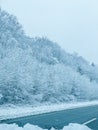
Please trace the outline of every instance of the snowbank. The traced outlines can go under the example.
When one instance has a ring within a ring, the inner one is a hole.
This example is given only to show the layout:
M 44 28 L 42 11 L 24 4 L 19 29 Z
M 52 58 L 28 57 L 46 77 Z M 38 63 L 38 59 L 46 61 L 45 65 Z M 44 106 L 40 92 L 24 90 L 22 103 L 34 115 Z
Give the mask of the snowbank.
M 65 110 L 69 109 L 73 109 L 81 107 L 85 107 L 89 106 L 98 105 L 98 101 L 93 101 L 91 102 L 85 102 L 77 103 L 73 103 L 67 104 L 69 103 L 64 104 L 48 105 L 40 106 L 36 107 L 30 106 L 1 106 L 0 109 L 0 120 L 7 119 L 9 119 L 19 117 L 27 116 L 31 115 L 35 115 L 39 114 L 52 112 L 57 111 Z
M 43 130 L 43 129 L 37 126 L 32 125 L 28 124 L 27 124 L 22 128 L 23 127 L 18 127 L 18 125 L 14 124 L 9 125 L 7 124 L 1 124 L 0 126 L 0 130 L 6 130 L 4 129 L 9 130 Z M 69 124 L 69 125 L 64 127 L 62 130 L 91 130 L 91 129 L 84 125 L 74 124 Z M 55 130 L 53 127 L 51 130 Z M 45 130 L 45 129 L 44 128 L 44 130 Z

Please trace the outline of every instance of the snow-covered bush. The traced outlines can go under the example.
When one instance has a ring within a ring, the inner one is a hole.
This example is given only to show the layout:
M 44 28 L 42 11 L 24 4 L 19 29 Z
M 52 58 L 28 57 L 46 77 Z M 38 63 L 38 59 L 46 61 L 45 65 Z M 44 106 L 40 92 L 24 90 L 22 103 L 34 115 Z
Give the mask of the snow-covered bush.
M 18 125 L 14 124 L 9 124 L 11 125 L 5 124 L 1 124 L 0 126 L 0 130 L 5 130 L 3 129 L 10 130 L 46 130 L 48 129 L 43 129 L 37 126 L 32 125 L 28 124 L 27 124 L 23 127 L 18 127 Z M 91 130 L 91 129 L 84 125 L 77 124 L 73 123 L 75 124 L 70 124 L 67 126 L 66 126 L 61 130 L 77 130 L 75 129 L 82 130 Z M 53 128 L 51 128 L 51 130 L 56 130 Z

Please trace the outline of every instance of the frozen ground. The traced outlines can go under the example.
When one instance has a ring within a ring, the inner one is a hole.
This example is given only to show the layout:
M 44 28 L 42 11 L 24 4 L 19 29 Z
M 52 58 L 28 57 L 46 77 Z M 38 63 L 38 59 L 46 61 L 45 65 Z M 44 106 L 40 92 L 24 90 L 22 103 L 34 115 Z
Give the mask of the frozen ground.
M 9 130 L 43 130 L 43 129 L 37 126 L 32 125 L 28 124 L 27 124 L 22 128 L 23 127 L 18 127 L 18 125 L 14 124 L 9 125 L 7 124 L 1 124 L 0 126 L 0 130 L 6 130 L 4 129 Z M 74 124 L 68 124 L 70 125 L 66 126 L 61 130 L 91 130 L 91 129 L 84 125 Z M 53 128 L 51 128 L 51 130 L 56 130 Z M 46 130 L 45 128 L 44 130 Z
M 4 106 L 0 106 L 0 120 L 6 119 L 10 119 L 13 118 L 26 116 L 39 114 L 52 112 L 54 111 L 58 111 L 62 110 L 71 109 L 82 107 L 96 105 L 98 105 L 98 101 L 94 101 L 90 102 L 85 102 L 77 103 L 73 103 L 67 104 L 69 103 L 64 104 L 48 105 L 40 106 L 36 107 L 30 106 L 16 106 L 10 105 Z

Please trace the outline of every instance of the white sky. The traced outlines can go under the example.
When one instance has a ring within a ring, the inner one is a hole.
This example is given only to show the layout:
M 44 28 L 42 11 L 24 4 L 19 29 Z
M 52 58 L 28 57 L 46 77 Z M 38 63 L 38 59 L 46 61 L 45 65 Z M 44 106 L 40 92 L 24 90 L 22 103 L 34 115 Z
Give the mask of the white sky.
M 98 0 L 0 0 L 0 6 L 4 9 L 13 14 L 16 15 L 22 25 L 27 33 L 28 34 L 34 37 L 37 36 L 45 36 L 61 45 L 67 52 L 72 52 L 70 53 L 76 52 L 80 55 L 84 57 L 89 61 L 91 62 L 93 61 L 98 64 L 98 57 L 97 59 L 98 53 Z

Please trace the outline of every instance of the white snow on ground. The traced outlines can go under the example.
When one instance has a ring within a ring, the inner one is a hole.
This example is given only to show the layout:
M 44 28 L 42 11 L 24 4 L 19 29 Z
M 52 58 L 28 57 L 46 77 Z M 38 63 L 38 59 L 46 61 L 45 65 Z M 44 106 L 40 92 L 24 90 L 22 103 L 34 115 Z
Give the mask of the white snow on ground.
M 77 103 L 73 103 L 67 104 L 69 103 L 64 104 L 48 105 L 40 106 L 36 107 L 30 106 L 11 106 L 13 105 L 9 106 L 1 106 L 0 109 L 0 120 L 7 119 L 9 119 L 19 117 L 27 116 L 31 115 L 35 115 L 39 114 L 52 112 L 64 110 L 70 109 L 74 109 L 76 108 L 89 106 L 98 105 L 98 101 L 94 101 L 90 102 L 85 102 Z
M 34 126 L 34 125 L 26 124 L 24 127 L 18 127 L 18 125 L 15 124 L 8 125 L 8 124 L 2 124 L 0 125 L 0 130 L 43 130 L 43 129 L 37 126 Z M 86 126 L 84 125 L 79 125 L 79 124 L 69 124 L 68 126 L 65 126 L 62 130 L 92 130 Z M 51 130 L 55 130 L 54 128 L 51 128 Z M 46 130 L 45 128 L 44 130 Z M 56 130 L 57 130 L 57 129 Z

